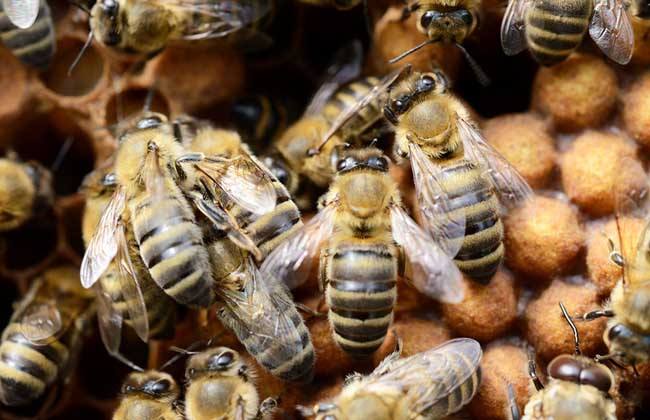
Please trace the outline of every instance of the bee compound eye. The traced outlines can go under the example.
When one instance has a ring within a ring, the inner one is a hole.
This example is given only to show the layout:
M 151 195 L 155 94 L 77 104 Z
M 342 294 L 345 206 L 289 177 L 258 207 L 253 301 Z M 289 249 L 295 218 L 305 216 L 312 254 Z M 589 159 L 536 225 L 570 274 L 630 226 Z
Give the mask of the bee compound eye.
M 211 369 L 220 370 L 224 370 L 231 366 L 235 358 L 235 354 L 231 351 L 225 351 L 215 355 L 210 358 L 208 364 Z
M 617 324 L 612 327 L 608 330 L 607 336 L 610 341 L 615 340 L 619 338 L 624 337 L 628 335 L 628 329 L 622 324 Z
M 603 392 L 607 393 L 610 389 L 612 385 L 612 379 L 609 371 L 605 367 L 598 365 L 593 366 L 583 370 L 580 375 L 580 383 L 582 384 L 591 385 Z
M 548 366 L 548 373 L 552 378 L 578 383 L 580 382 L 580 374 L 582 370 L 582 367 L 578 360 L 568 355 L 560 355 L 551 361 Z
M 162 123 L 162 119 L 158 116 L 149 116 L 139 120 L 136 125 L 137 128 L 142 129 L 154 128 L 160 126 Z
M 425 12 L 422 16 L 420 20 L 420 23 L 423 28 L 428 28 L 436 18 L 438 18 L 440 14 L 439 12 L 430 10 L 430 11 Z
M 430 90 L 434 87 L 435 83 L 434 79 L 431 76 L 427 75 L 423 75 L 418 81 L 418 91 L 426 91 Z
M 169 390 L 171 386 L 171 382 L 170 381 L 166 379 L 162 379 L 155 382 L 151 385 L 151 391 L 156 394 L 161 394 L 165 392 L 170 391 Z
M 474 19 L 472 15 L 468 10 L 464 9 L 456 12 L 457 17 L 461 20 L 468 26 L 472 24 Z

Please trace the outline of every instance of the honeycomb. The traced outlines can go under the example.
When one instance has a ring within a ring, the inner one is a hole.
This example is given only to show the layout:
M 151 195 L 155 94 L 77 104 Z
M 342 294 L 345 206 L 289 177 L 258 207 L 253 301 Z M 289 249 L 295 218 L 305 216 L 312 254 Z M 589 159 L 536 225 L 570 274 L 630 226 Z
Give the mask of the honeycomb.
M 421 352 L 455 336 L 472 336 L 484 344 L 483 383 L 476 399 L 455 418 L 506 419 L 505 386 L 512 382 L 521 409 L 530 395 L 524 340 L 536 347 L 541 370 L 556 354 L 572 352 L 572 335 L 559 316 L 557 303 L 561 298 L 573 313 L 595 309 L 606 301 L 617 273 L 606 265 L 607 250 L 598 233 L 605 224 L 612 235 L 612 208 L 599 199 L 607 193 L 596 187 L 612 181 L 599 171 L 602 159 L 583 163 L 584 154 L 630 153 L 637 158 L 642 177 L 649 158 L 633 139 L 644 146 L 649 138 L 650 104 L 634 92 L 641 89 L 650 98 L 649 73 L 644 74 L 644 57 L 630 67 L 615 67 L 592 55 L 579 56 L 556 68 L 540 70 L 525 53 L 507 59 L 499 49 L 498 30 L 502 13 L 492 1 L 484 0 L 485 19 L 477 34 L 466 45 L 493 81 L 488 87 L 481 87 L 456 49 L 434 46 L 408 58 L 417 67 L 426 71 L 432 61 L 443 66 L 455 82 L 456 93 L 479 115 L 488 139 L 518 168 L 541 195 L 529 208 L 510 216 L 506 223 L 507 266 L 501 269 L 487 287 L 465 282 L 465 300 L 460 305 L 440 305 L 401 283 L 393 332 L 371 360 L 360 361 L 349 358 L 332 341 L 327 319 L 306 316 L 317 353 L 316 380 L 308 386 L 285 385 L 260 370 L 258 382 L 262 397 L 279 396 L 281 402 L 275 418 L 296 418 L 294 404 L 308 405 L 337 394 L 345 375 L 353 371 L 368 372 L 394 348 L 397 335 L 402 339 L 406 356 Z M 69 78 L 66 72 L 88 36 L 87 17 L 64 0 L 50 1 L 56 23 L 57 52 L 51 67 L 42 74 L 26 68 L 0 45 L 0 147 L 50 167 L 66 142 L 73 142 L 54 176 L 56 199 L 50 214 L 2 236 L 0 268 L 0 325 L 6 325 L 14 302 L 27 291 L 31 280 L 48 267 L 64 263 L 79 265 L 84 251 L 80 225 L 84 202 L 78 189 L 85 175 L 109 157 L 117 145 L 111 133 L 117 123 L 142 109 L 149 91 L 153 93 L 151 109 L 173 116 L 186 113 L 211 119 L 227 127 L 230 101 L 247 92 L 283 95 L 302 105 L 308 101 L 333 53 L 351 39 L 360 38 L 370 47 L 366 72 L 381 74 L 389 69 L 386 60 L 420 38 L 411 21 L 399 25 L 388 18 L 397 12 L 385 1 L 372 2 L 369 14 L 375 33 L 367 34 L 364 14 L 360 7 L 346 13 L 301 5 L 285 5 L 288 22 L 278 25 L 285 48 L 250 58 L 235 50 L 180 46 L 170 47 L 136 72 L 137 62 L 111 52 L 94 41 Z M 0 411 L 0 419 L 109 419 L 117 403 L 116 395 L 128 369 L 107 355 L 95 330 L 88 339 L 69 385 L 57 389 L 47 410 Z M 221 330 L 212 313 L 183 312 L 173 341 L 143 344 L 134 337 L 126 337 L 125 354 L 140 365 L 157 368 L 171 356 L 169 345 L 186 346 L 198 339 L 217 335 L 221 343 L 241 350 L 233 336 Z M 640 377 L 618 369 L 615 396 L 619 418 L 647 417 L 650 398 L 650 367 L 639 365 Z M 605 323 L 579 324 L 585 354 L 605 353 L 601 337 Z M 602 93 L 608 104 L 590 107 L 589 91 L 571 91 L 567 85 L 592 82 L 584 79 L 609 80 L 612 90 Z M 314 281 L 295 291 L 296 299 L 315 309 L 323 306 Z M 409 168 L 395 166 L 392 171 L 402 187 L 406 201 L 412 203 L 413 191 Z M 582 77 L 576 59 L 589 69 L 604 67 L 603 72 Z M 548 86 L 569 91 L 570 99 L 559 97 Z M 182 362 L 169 368 L 180 379 Z M 617 141 L 632 152 L 611 149 Z M 597 136 L 616 136 L 617 140 L 598 141 Z M 570 110 L 585 104 L 572 119 Z

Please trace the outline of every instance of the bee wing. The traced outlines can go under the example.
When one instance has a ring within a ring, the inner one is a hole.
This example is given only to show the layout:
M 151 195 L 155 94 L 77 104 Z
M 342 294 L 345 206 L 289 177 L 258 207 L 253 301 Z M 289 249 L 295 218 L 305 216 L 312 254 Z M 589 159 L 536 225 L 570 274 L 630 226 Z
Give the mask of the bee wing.
M 462 275 L 450 257 L 446 254 L 431 240 L 430 236 L 411 219 L 401 207 L 394 204 L 391 208 L 391 222 L 393 238 L 403 249 L 413 269 L 413 277 L 412 282 L 417 289 L 428 296 L 438 299 L 444 302 L 457 303 L 463 300 Z
M 310 272 L 311 264 L 321 248 L 321 243 L 327 239 L 332 234 L 334 227 L 334 218 L 338 202 L 334 201 L 323 208 L 293 235 L 278 246 L 268 255 L 262 264 L 260 270 L 265 277 L 278 279 L 291 289 L 297 287 L 305 282 Z
M 501 45 L 506 55 L 515 55 L 526 49 L 527 43 L 525 36 L 525 17 L 528 7 L 533 4 L 534 0 L 510 0 L 503 18 L 501 28 Z
M 411 72 L 411 66 L 407 65 L 390 73 L 386 76 L 362 98 L 354 105 L 350 107 L 339 115 L 332 123 L 330 128 L 321 140 L 323 143 L 331 137 L 344 125 L 354 117 L 358 112 L 369 104 L 374 101 L 383 102 L 387 99 L 389 91 L 396 81 L 400 80 Z
M 272 0 L 156 0 L 169 7 L 173 7 L 181 12 L 194 15 L 193 19 L 194 25 L 187 25 L 183 34 L 183 39 L 194 40 L 223 37 L 246 27 L 268 15 L 272 8 Z
M 251 354 L 259 353 L 261 349 L 274 349 L 264 352 L 265 362 L 272 366 L 278 366 L 284 362 L 298 350 L 303 347 L 300 335 L 287 310 L 287 305 L 294 306 L 285 288 L 276 287 L 270 288 L 253 261 L 249 259 L 243 266 L 239 275 L 244 287 L 240 290 L 229 290 L 222 288 L 217 288 L 218 292 L 224 303 L 223 311 L 218 312 L 220 316 L 224 317 L 224 324 L 230 326 L 240 341 Z
M 625 4 L 623 0 L 596 0 L 595 2 L 593 15 L 589 29 L 590 36 L 604 53 L 611 59 L 620 64 L 627 64 L 630 60 L 632 56 L 634 48 L 634 35 L 633 30 L 625 9 Z
M 42 345 L 47 344 L 52 339 L 61 335 L 65 331 L 60 311 L 56 306 L 56 301 L 50 301 L 28 306 L 22 316 L 20 325 L 20 329 L 23 336 L 31 342 L 37 345 Z
M 117 253 L 118 249 L 118 243 L 116 239 L 116 234 L 119 227 L 119 220 L 125 207 L 126 195 L 123 188 L 117 187 L 110 201 L 102 214 L 94 235 L 89 242 L 85 253 L 83 259 L 80 271 L 81 284 L 86 288 L 92 287 L 104 272 Z
M 115 309 L 112 298 L 108 292 L 102 286 L 100 281 L 94 285 L 97 298 L 97 316 L 100 334 L 103 343 L 109 354 L 117 354 L 121 343 L 121 333 L 123 322 L 123 317 L 121 313 Z
M 437 402 L 450 395 L 473 374 L 479 367 L 482 355 L 482 351 L 479 343 L 472 339 L 466 338 L 458 338 L 446 342 L 435 348 L 404 359 L 399 359 L 371 373 L 368 377 L 363 379 L 367 389 L 390 387 L 397 388 L 408 395 L 406 400 L 410 402 L 410 412 L 421 414 L 425 412 Z
M 360 41 L 355 40 L 337 52 L 333 62 L 327 70 L 325 80 L 320 87 L 311 100 L 304 113 L 306 116 L 319 114 L 329 99 L 341 85 L 345 84 L 358 77 L 361 71 L 363 56 L 363 49 Z
M 19 28 L 24 29 L 31 27 L 37 19 L 40 4 L 39 0 L 2 0 L 2 7 L 5 13 L 11 22 L 12 23 Z
M 248 211 L 260 215 L 266 214 L 276 208 L 277 196 L 273 183 L 273 179 L 265 169 L 248 156 L 241 156 L 232 159 L 220 160 L 208 158 L 197 165 L 222 190 L 237 204 Z
M 419 146 L 411 141 L 409 148 L 410 160 L 419 211 L 423 217 L 423 224 L 430 234 L 434 242 L 440 246 L 448 256 L 453 257 L 458 253 L 464 240 L 466 224 L 465 211 L 461 208 L 457 209 L 453 208 L 450 197 L 442 186 L 442 169 L 439 165 L 435 165 Z
M 137 334 L 144 342 L 148 342 L 149 330 L 147 311 L 142 291 L 139 284 L 137 275 L 131 260 L 123 228 L 118 230 L 118 250 L 116 258 L 116 263 L 118 270 L 118 277 L 121 291 L 131 322 L 131 324 Z
M 513 207 L 532 197 L 533 192 L 529 185 L 513 166 L 497 151 L 490 145 L 485 140 L 478 130 L 470 123 L 457 115 L 457 123 L 459 132 L 464 148 L 465 154 L 471 161 L 479 163 L 486 170 L 485 174 L 496 189 L 501 203 L 509 207 Z

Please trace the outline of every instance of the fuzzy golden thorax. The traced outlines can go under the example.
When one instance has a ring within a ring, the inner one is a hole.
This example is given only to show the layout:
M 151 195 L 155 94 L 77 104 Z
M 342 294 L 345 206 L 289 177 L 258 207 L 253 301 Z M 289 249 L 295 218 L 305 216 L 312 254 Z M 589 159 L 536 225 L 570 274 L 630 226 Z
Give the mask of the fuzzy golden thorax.
M 127 53 L 150 54 L 160 50 L 166 46 L 169 40 L 179 36 L 184 15 L 176 13 L 170 8 L 165 7 L 163 2 L 150 2 L 134 0 L 99 0 L 93 7 L 91 14 L 91 27 L 96 37 L 101 43 Z
M 551 380 L 544 389 L 533 395 L 526 406 L 522 420 L 616 420 L 616 407 L 614 401 L 597 389 L 589 385 L 580 385 L 572 382 L 555 380 Z
M 193 151 L 202 153 L 207 156 L 219 156 L 227 158 L 231 158 L 236 157 L 247 151 L 246 145 L 242 143 L 241 138 L 237 132 L 232 130 L 220 129 L 209 127 L 205 127 L 200 129 L 190 143 L 189 148 Z
M 610 307 L 616 316 L 609 320 L 603 338 L 611 354 L 621 354 L 619 361 L 625 364 L 637 364 L 650 360 L 650 315 L 647 310 L 650 300 L 650 287 L 641 285 L 634 287 L 630 286 L 626 289 L 620 280 L 611 295 Z
M 462 43 L 475 29 L 479 20 L 480 6 L 481 0 L 425 0 L 418 1 L 419 7 L 416 12 L 418 30 L 426 35 L 431 40 L 449 43 Z
M 322 410 L 323 412 L 317 414 L 316 419 L 321 420 L 332 418 L 339 420 L 392 420 L 396 419 L 400 420 L 409 418 L 404 409 L 398 409 L 398 403 L 403 396 L 395 387 L 383 387 L 380 389 L 366 390 L 366 384 L 362 381 L 358 381 L 347 385 L 336 399 L 330 410 Z
M 0 231 L 13 229 L 19 226 L 23 223 L 31 216 L 36 196 L 36 187 L 26 170 L 24 164 L 8 159 L 0 159 Z
M 178 385 L 168 373 L 153 371 L 134 372 L 129 375 L 122 386 L 122 400 L 113 417 L 114 420 L 124 420 L 136 418 L 146 420 L 176 420 L 181 418 L 174 408 L 174 402 L 178 399 L 180 392 Z

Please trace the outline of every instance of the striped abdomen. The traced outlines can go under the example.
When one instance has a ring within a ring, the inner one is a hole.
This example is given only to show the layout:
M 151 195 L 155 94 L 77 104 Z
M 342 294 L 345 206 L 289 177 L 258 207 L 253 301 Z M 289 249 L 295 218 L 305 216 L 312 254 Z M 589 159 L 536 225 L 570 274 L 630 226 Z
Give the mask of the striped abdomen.
M 349 83 L 340 88 L 327 102 L 323 109 L 322 114 L 326 119 L 330 123 L 334 122 L 339 115 L 353 106 L 375 87 L 380 80 L 375 77 L 368 77 Z M 383 118 L 383 110 L 379 102 L 372 102 L 360 110 L 345 126 L 346 133 L 342 136 L 345 139 L 362 133 L 382 118 Z
M 209 306 L 213 301 L 212 278 L 208 254 L 203 241 L 202 233 L 191 210 L 178 191 L 169 191 L 169 194 L 153 202 L 151 196 L 144 194 L 131 200 L 130 209 L 134 234 L 139 246 L 141 256 L 153 279 L 167 294 L 180 303 L 205 307 Z
M 327 284 L 326 297 L 330 309 L 329 318 L 334 331 L 334 338 L 342 349 L 355 356 L 366 356 L 374 352 L 383 342 L 393 318 L 393 309 L 397 296 L 396 282 L 398 275 L 398 264 L 397 251 L 385 245 L 367 245 L 344 245 L 325 251 L 327 256 L 324 269 L 321 266 L 321 271 L 326 278 Z
M 460 384 L 448 395 L 438 401 L 428 410 L 423 418 L 432 419 L 441 419 L 446 417 L 461 410 L 465 405 L 469 403 L 476 394 L 481 382 L 481 369 L 479 366 L 465 381 Z M 449 353 L 446 357 L 450 359 L 448 363 L 452 367 L 449 371 L 449 375 L 453 375 L 457 371 L 466 371 L 468 365 L 471 367 L 471 362 L 464 357 L 461 353 Z M 462 365 L 466 365 L 457 369 L 453 369 L 453 365 Z M 433 387 L 435 390 L 435 383 Z
M 441 175 L 443 187 L 450 200 L 450 210 L 454 213 L 463 212 L 465 220 L 465 236 L 460 249 L 454 259 L 459 269 L 472 278 L 482 283 L 487 283 L 497 270 L 503 259 L 504 252 L 503 241 L 503 226 L 498 213 L 499 204 L 492 187 L 482 174 L 482 168 L 464 159 L 460 159 L 452 162 L 444 167 Z M 450 216 L 455 219 L 460 216 Z
M 529 49 L 536 60 L 543 65 L 553 65 L 567 58 L 580 44 L 589 24 L 593 6 L 591 0 L 537 0 L 532 3 L 525 17 L 526 27 L 526 36 Z
M 6 15 L 0 2 L 0 41 L 19 59 L 26 64 L 39 69 L 44 69 L 48 67 L 55 51 L 55 37 L 53 23 L 49 7 L 46 0 L 41 0 L 38 17 L 34 24 L 30 27 L 25 29 L 21 29 L 14 26 Z
M 35 345 L 23 336 L 21 323 L 17 322 L 11 322 L 4 331 L 0 345 L 0 401 L 6 405 L 13 406 L 28 405 L 44 395 L 49 386 L 55 382 L 68 362 L 70 353 L 67 345 L 55 338 L 46 345 Z

